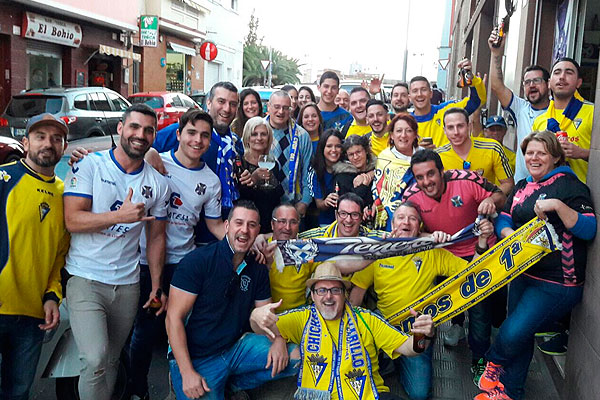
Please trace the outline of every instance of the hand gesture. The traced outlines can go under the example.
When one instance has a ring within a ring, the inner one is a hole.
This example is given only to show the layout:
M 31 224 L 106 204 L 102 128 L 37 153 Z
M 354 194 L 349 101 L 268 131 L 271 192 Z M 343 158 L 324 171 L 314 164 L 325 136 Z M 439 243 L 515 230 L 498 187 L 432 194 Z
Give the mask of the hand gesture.
M 41 330 L 51 330 L 57 327 L 60 321 L 60 315 L 57 302 L 53 300 L 47 300 L 43 305 L 45 316 L 45 323 L 38 325 Z
M 498 27 L 495 27 L 492 31 L 489 38 L 488 39 L 488 45 L 493 56 L 494 55 L 502 55 L 503 53 L 505 42 L 506 37 L 506 33 L 505 32 L 505 36 L 498 47 L 494 47 L 494 45 L 499 38 L 499 34 Z
M 152 216 L 146 216 L 145 206 L 144 203 L 132 203 L 131 201 L 133 193 L 133 189 L 129 188 L 128 194 L 120 208 L 115 212 L 119 214 L 120 217 L 119 222 L 124 223 L 133 223 L 141 221 L 151 221 L 156 218 Z
M 258 327 L 270 337 L 275 340 L 276 336 L 270 328 L 275 325 L 278 320 L 278 316 L 275 314 L 274 310 L 278 308 L 282 302 L 282 298 L 278 302 L 274 303 L 267 304 L 263 306 L 255 308 L 252 312 L 250 318 Z
M 280 336 L 278 336 L 271 345 L 268 353 L 267 362 L 265 369 L 267 369 L 272 365 L 272 372 L 271 376 L 274 378 L 275 376 L 286 368 L 289 361 L 289 355 L 287 349 L 287 345 L 284 339 Z
M 208 392 L 210 392 L 210 389 L 204 377 L 203 377 L 195 371 L 193 370 L 187 373 L 182 373 L 182 388 L 185 395 L 189 398 L 193 399 L 200 398 Z
M 374 77 L 376 78 L 372 78 L 368 86 L 368 90 L 370 94 L 374 95 L 378 93 L 380 93 L 383 82 L 383 81 L 385 74 L 383 74 L 380 78 Z

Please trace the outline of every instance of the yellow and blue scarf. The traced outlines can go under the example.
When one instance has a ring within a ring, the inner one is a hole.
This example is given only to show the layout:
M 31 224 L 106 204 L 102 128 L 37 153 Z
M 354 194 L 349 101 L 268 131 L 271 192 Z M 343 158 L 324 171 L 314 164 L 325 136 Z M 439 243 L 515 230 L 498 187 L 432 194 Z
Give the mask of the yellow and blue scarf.
M 551 100 L 545 115 L 548 116 L 547 125 L 547 130 L 556 133 L 560 131 L 567 131 L 568 127 L 574 120 L 581 109 L 585 101 L 578 91 L 576 91 L 566 107 L 561 114 L 557 115 L 554 100 Z
M 300 349 L 302 362 L 297 382 L 298 388 L 293 397 L 297 400 L 329 400 L 335 384 L 339 399 L 355 399 L 360 400 L 380 399 L 372 375 L 371 361 L 368 353 L 362 344 L 357 327 L 356 314 L 347 302 L 341 319 L 338 335 L 337 348 L 323 318 L 318 311 L 313 303 L 310 307 L 310 316 L 304 328 Z

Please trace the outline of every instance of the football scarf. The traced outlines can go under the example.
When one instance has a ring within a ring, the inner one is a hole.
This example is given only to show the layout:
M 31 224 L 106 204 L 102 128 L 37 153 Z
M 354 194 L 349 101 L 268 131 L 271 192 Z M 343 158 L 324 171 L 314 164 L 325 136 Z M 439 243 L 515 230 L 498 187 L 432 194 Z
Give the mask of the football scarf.
M 310 316 L 304 328 L 300 348 L 302 362 L 297 382 L 298 388 L 294 395 L 296 400 L 329 400 L 335 384 L 339 399 L 365 400 L 378 399 L 378 393 L 372 375 L 371 363 L 368 353 L 362 344 L 357 327 L 356 313 L 346 302 L 344 313 L 341 318 L 336 349 L 332 336 L 336 332 L 329 332 L 325 321 L 317 310 L 314 304 L 310 306 Z
M 561 114 L 556 115 L 556 112 L 554 100 L 551 100 L 545 115 L 548 117 L 547 124 L 547 129 L 552 132 L 556 133 L 560 131 L 564 131 L 566 132 L 569 126 L 574 120 L 584 104 L 584 100 L 577 90 Z
M 216 169 L 215 173 L 219 178 L 222 187 L 222 191 L 221 195 L 222 199 L 222 207 L 227 208 L 233 208 L 233 202 L 237 200 L 239 196 L 234 180 L 233 161 L 235 157 L 234 140 L 230 130 L 223 136 L 219 135 L 213 128 L 212 135 L 212 141 L 218 144 L 218 147 Z

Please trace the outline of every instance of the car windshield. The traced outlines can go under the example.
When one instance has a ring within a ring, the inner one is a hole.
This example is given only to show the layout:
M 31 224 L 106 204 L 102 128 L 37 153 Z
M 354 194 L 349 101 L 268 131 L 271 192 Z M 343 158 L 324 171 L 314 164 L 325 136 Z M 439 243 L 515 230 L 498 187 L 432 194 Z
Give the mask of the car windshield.
M 149 106 L 154 109 L 161 108 L 165 107 L 164 106 L 164 102 L 162 97 L 144 96 L 133 96 L 129 98 L 129 100 L 132 104 L 143 103 L 147 104 Z
M 63 97 L 55 96 L 38 96 L 28 95 L 26 96 L 14 97 L 9 104 L 6 110 L 6 114 L 13 117 L 29 118 L 38 114 L 47 113 L 55 114 L 61 111 L 64 99 Z

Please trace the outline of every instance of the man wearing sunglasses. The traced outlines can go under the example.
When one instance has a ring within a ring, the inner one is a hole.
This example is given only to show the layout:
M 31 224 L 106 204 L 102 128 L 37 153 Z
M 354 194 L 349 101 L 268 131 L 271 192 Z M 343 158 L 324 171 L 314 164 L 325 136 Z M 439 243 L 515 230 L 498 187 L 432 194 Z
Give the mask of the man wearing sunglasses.
M 494 139 L 470 136 L 468 113 L 462 108 L 449 108 L 444 115 L 444 132 L 450 143 L 436 149 L 440 155 L 445 170 L 462 169 L 476 172 L 490 182 L 497 184 L 505 195 L 509 194 L 514 186 L 513 173 L 510 163 L 502 145 Z
M 525 68 L 522 82 L 525 98 L 520 97 L 504 84 L 503 69 L 503 54 L 506 37 L 500 42 L 499 48 L 492 46 L 498 38 L 498 32 L 495 28 L 487 41 L 491 52 L 490 71 L 490 81 L 492 93 L 497 97 L 503 108 L 510 113 L 516 123 L 517 133 L 517 150 L 522 140 L 531 132 L 533 123 L 536 117 L 544 113 L 549 105 L 549 88 L 548 83 L 550 75 L 546 69 L 538 65 L 532 65 Z M 522 151 L 516 151 L 516 164 L 514 177 L 515 183 L 529 175 L 525 165 L 524 157 Z M 513 88 L 518 91 L 518 87 Z
M 177 399 L 199 398 L 222 399 L 227 381 L 235 391 L 256 387 L 271 379 L 294 375 L 297 371 L 292 364 L 288 365 L 288 353 L 285 345 L 271 348 L 271 343 L 265 337 L 246 333 L 250 331 L 249 318 L 252 308 L 271 303 L 271 297 L 267 268 L 255 261 L 254 256 L 248 256 L 248 252 L 260 230 L 259 213 L 255 204 L 240 199 L 231 211 L 225 224 L 226 236 L 221 241 L 193 250 L 180 261 L 172 279 L 166 324 L 171 350 L 168 355 L 172 382 Z
M 276 342 L 290 342 L 301 346 L 303 358 L 295 398 L 313 398 L 344 399 L 353 398 L 370 399 L 377 398 L 387 400 L 400 398 L 390 393 L 379 373 L 378 353 L 380 349 L 393 359 L 403 356 L 411 357 L 418 354 L 413 349 L 413 337 L 397 330 L 375 313 L 361 308 L 352 308 L 346 300 L 346 293 L 352 284 L 343 279 L 337 267 L 329 262 L 324 262 L 317 267 L 313 278 L 306 281 L 306 288 L 310 289 L 313 305 L 295 309 L 276 316 L 273 311 L 277 303 L 255 309 L 251 316 L 251 326 L 255 332 L 268 335 Z M 427 348 L 434 335 L 433 322 L 430 315 L 421 315 L 416 318 L 412 328 L 412 333 L 425 335 Z

